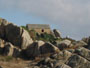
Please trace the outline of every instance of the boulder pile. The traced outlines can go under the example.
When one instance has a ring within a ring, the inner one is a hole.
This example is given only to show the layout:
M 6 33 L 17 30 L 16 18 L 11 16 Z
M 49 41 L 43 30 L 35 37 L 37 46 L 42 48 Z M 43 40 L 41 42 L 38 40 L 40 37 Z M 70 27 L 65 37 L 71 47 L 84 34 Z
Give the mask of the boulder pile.
M 26 47 L 29 46 L 32 42 L 33 44 L 33 42 L 30 36 L 27 31 L 20 27 L 18 27 L 18 26 L 8 22 L 4 19 L 0 19 L 0 37 L 6 41 L 10 42 L 11 43 L 16 46 L 20 47 L 22 49 L 28 48 Z
M 52 44 L 52 43 L 39 40 L 37 41 L 33 41 L 28 32 L 29 31 L 27 31 L 21 27 L 7 21 L 8 20 L 2 19 L 0 17 L 0 55 L 7 56 L 17 57 L 20 58 L 24 56 L 24 58 L 35 58 L 32 60 L 36 60 L 36 58 L 39 58 L 39 61 L 35 62 L 36 63 L 32 65 L 32 68 L 90 68 L 90 37 L 88 38 L 83 38 L 82 40 L 78 41 L 73 41 L 72 43 L 72 41 L 68 39 L 60 40 L 57 44 L 57 45 Z M 58 30 L 54 30 L 54 33 L 57 38 L 58 38 L 62 37 L 60 36 L 60 32 Z M 29 65 L 28 68 L 31 68 Z

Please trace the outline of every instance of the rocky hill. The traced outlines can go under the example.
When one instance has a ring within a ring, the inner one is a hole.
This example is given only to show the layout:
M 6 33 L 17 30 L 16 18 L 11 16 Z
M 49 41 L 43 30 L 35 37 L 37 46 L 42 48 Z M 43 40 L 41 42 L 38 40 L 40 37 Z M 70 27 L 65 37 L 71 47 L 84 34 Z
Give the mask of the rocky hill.
M 49 42 L 40 40 L 35 41 L 31 38 L 30 34 L 23 28 L 7 21 L 8 20 L 2 19 L 0 17 L 0 66 L 1 66 L 0 68 L 90 68 L 90 37 L 86 38 L 81 39 L 83 40 L 77 41 L 73 40 L 69 38 L 62 38 L 62 41 L 60 38 L 56 40 L 55 39 L 55 43 L 52 43 L 48 41 Z M 59 33 L 59 31 L 58 30 L 54 30 L 55 34 Z

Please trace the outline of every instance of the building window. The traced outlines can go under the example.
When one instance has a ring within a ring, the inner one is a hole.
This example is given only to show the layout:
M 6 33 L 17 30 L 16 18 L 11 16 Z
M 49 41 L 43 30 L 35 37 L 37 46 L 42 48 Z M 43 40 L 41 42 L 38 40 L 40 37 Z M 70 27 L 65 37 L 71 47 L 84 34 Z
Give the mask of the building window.
M 42 29 L 42 32 L 44 32 L 44 29 Z

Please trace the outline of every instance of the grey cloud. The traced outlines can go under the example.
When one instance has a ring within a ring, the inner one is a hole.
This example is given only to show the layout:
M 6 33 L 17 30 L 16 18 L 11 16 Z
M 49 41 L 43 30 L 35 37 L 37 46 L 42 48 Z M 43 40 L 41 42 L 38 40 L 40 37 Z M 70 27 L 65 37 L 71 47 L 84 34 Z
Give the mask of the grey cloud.
M 32 14 L 37 15 L 35 16 L 40 16 L 52 22 L 50 23 L 53 24 L 59 25 L 62 26 L 58 28 L 63 32 L 64 36 L 66 35 L 70 35 L 71 37 L 80 39 L 81 37 L 88 36 L 90 35 L 90 31 L 87 29 L 90 29 L 90 22 L 89 24 L 90 20 L 90 0 L 8 0 L 6 3 L 6 0 L 0 0 L 0 6 L 1 4 L 0 8 L 3 9 L 17 8 L 24 11 L 29 14 L 29 13 Z

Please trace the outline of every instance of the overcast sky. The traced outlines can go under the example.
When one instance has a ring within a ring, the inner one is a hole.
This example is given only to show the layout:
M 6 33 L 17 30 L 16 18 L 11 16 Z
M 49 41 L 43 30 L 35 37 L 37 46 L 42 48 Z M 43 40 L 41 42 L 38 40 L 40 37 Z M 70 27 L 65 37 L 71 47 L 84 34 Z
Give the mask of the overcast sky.
M 63 37 L 68 36 L 75 39 L 79 40 L 83 37 L 87 37 L 90 36 L 90 0 L 0 0 L 0 17 L 7 19 L 7 20 L 16 24 L 18 25 L 33 24 L 31 23 L 38 24 L 50 24 L 52 28 L 54 28 L 59 29 L 62 34 Z

